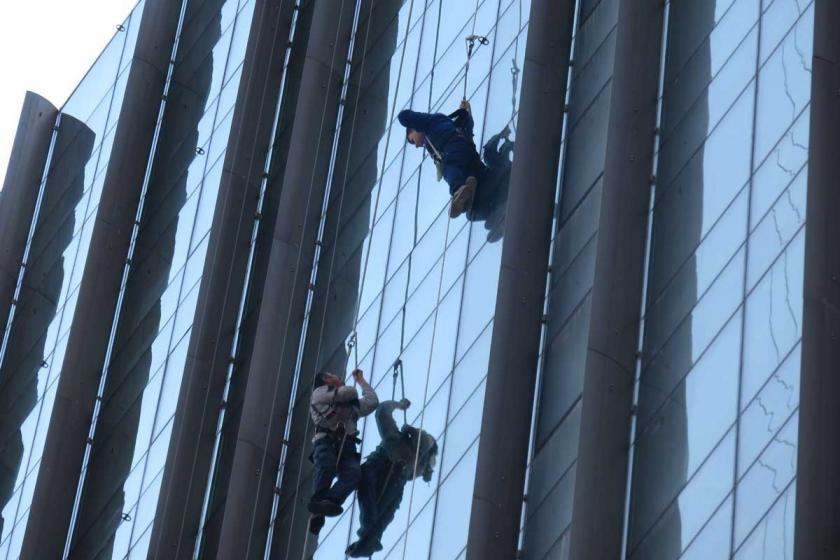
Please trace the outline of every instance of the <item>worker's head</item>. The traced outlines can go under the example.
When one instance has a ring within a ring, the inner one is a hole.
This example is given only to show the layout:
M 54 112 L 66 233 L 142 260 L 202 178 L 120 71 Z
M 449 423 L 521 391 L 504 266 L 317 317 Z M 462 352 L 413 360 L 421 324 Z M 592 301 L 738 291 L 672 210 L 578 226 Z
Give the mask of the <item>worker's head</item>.
M 409 128 L 408 128 L 406 132 L 407 141 L 411 144 L 418 148 L 424 147 L 425 143 L 425 135 L 419 131 Z
M 329 372 L 323 371 L 316 374 L 314 381 L 314 388 L 316 389 L 325 385 L 338 388 L 344 386 L 344 382 L 342 378 Z

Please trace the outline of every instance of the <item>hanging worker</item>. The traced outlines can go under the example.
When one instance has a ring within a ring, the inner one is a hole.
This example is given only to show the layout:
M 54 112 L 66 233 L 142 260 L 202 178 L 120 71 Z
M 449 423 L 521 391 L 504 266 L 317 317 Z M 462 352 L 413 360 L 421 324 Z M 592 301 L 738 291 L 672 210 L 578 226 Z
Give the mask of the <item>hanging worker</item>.
M 308 509 L 314 515 L 332 517 L 342 514 L 342 504 L 357 487 L 361 478 L 360 455 L 355 448 L 359 442 L 357 424 L 358 419 L 373 412 L 378 404 L 378 398 L 373 388 L 367 383 L 361 370 L 357 369 L 351 374 L 362 390 L 361 398 L 354 387 L 346 386 L 342 378 L 327 372 L 322 372 L 316 375 L 310 404 L 311 414 L 316 430 L 313 440 L 314 448 L 310 459 L 314 462 L 313 493 Z
M 346 555 L 352 558 L 368 557 L 382 549 L 381 539 L 385 530 L 392 521 L 401 503 L 405 486 L 410 481 L 421 476 L 425 482 L 430 482 L 433 474 L 438 450 L 436 440 L 427 432 L 409 425 L 398 429 L 393 417 L 393 410 L 407 410 L 411 402 L 404 399 L 400 401 L 386 401 L 378 406 L 375 417 L 382 440 L 375 450 L 366 458 L 362 466 L 362 479 L 357 493 L 360 513 L 360 527 L 357 533 L 359 538 L 347 548 Z
M 425 148 L 431 156 L 438 170 L 438 181 L 442 178 L 448 183 L 451 200 L 449 216 L 453 219 L 470 209 L 485 170 L 473 139 L 473 128 L 474 124 L 469 103 L 465 99 L 460 105 L 458 110 L 450 115 L 415 112 L 407 109 L 399 113 L 398 120 L 406 129 L 407 141 L 418 148 Z

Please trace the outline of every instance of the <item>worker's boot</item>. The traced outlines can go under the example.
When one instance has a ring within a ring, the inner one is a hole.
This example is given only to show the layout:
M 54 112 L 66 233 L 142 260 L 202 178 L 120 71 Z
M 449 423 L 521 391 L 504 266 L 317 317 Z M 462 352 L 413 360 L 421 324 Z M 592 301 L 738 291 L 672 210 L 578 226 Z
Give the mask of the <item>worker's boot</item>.
M 460 187 L 454 194 L 451 201 L 450 210 L 449 214 L 450 218 L 456 218 L 463 214 L 467 209 L 471 207 L 475 196 L 477 185 L 477 179 L 471 176 L 466 179 L 465 184 Z
M 330 498 L 319 498 L 313 497 L 313 499 L 309 501 L 308 508 L 309 512 L 317 516 L 334 517 L 339 516 L 343 511 L 343 507 L 334 500 Z

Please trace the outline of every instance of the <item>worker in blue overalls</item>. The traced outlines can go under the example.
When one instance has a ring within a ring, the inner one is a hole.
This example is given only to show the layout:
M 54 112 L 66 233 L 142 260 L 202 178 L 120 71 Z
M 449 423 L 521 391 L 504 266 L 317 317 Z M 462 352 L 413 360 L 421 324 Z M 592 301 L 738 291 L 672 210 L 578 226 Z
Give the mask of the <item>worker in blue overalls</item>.
M 485 168 L 473 140 L 473 130 L 474 124 L 469 103 L 465 100 L 461 102 L 458 110 L 450 115 L 415 112 L 407 109 L 399 113 L 398 120 L 406 129 L 408 142 L 418 148 L 426 148 L 438 168 L 438 179 L 443 178 L 449 185 L 449 191 L 452 198 L 449 215 L 454 219 L 469 210 L 476 195 L 476 191 L 484 174 Z

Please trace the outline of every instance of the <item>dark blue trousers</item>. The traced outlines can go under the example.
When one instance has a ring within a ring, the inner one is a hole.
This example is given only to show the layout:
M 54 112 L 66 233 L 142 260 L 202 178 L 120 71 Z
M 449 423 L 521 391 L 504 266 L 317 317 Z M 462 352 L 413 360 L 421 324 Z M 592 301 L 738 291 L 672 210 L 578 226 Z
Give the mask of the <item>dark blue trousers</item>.
M 346 438 L 342 447 L 340 438 L 325 437 L 316 441 L 312 456 L 314 465 L 313 482 L 313 498 L 318 499 L 330 498 L 342 504 L 350 494 L 358 488 L 361 477 L 360 455 L 357 451 L 355 442 L 351 437 Z
M 474 146 L 470 141 L 458 137 L 449 141 L 444 149 L 442 172 L 444 180 L 448 183 L 451 196 L 466 182 L 467 177 L 474 176 L 480 183 L 484 170 L 484 166 Z

